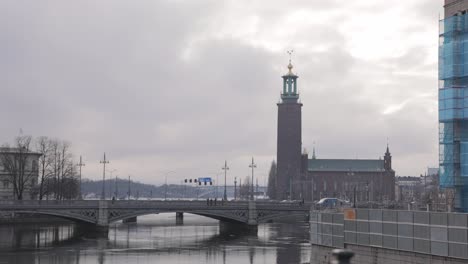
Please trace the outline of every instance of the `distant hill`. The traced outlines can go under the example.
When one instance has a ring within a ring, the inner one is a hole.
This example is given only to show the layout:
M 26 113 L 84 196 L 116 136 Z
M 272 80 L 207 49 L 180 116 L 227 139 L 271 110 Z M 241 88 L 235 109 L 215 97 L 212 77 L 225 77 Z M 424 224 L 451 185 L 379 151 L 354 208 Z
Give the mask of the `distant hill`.
M 224 187 L 222 186 L 217 187 L 213 185 L 201 186 L 192 184 L 182 185 L 177 185 L 173 184 L 157 186 L 133 181 L 129 183 L 127 179 L 117 179 L 105 180 L 105 187 L 106 197 L 108 198 L 116 196 L 119 199 L 127 199 L 129 187 L 130 185 L 130 195 L 131 199 L 144 198 L 155 198 L 164 199 L 165 197 L 169 199 L 184 198 L 222 198 L 224 191 Z M 91 199 L 100 198 L 102 191 L 102 180 L 96 180 L 83 179 L 82 184 L 82 192 L 84 197 Z M 227 194 L 230 198 L 234 197 L 234 186 L 227 186 Z M 264 191 L 265 187 L 259 187 L 259 191 Z M 218 194 L 216 197 L 216 189 Z

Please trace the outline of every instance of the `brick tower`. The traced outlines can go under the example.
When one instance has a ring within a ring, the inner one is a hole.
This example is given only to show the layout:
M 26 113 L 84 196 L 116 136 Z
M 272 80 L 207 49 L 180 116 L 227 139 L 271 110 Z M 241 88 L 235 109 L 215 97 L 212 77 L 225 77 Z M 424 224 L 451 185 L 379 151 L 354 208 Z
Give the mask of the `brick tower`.
M 301 128 L 301 115 L 302 103 L 299 102 L 299 94 L 297 90 L 297 78 L 299 77 L 292 72 L 293 67 L 290 59 L 288 67 L 288 73 L 283 76 L 283 89 L 281 95 L 281 100 L 278 105 L 277 154 L 276 199 L 282 200 L 289 199 L 299 199 L 299 193 L 293 191 L 299 189 L 295 186 L 299 184 L 301 169 L 301 151 L 302 147 Z

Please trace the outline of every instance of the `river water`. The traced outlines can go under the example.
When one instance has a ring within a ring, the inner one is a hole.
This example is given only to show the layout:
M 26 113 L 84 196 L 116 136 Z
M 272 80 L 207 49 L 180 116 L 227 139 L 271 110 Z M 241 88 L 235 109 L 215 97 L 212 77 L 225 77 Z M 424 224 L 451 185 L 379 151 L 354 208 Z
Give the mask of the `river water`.
M 292 224 L 272 223 L 259 225 L 257 235 L 247 234 L 226 234 L 220 231 L 218 220 L 188 214 L 184 214 L 184 225 L 176 225 L 175 214 L 162 214 L 139 217 L 137 223 L 128 224 L 118 223 L 111 225 L 108 238 L 90 238 L 81 234 L 76 226 L 72 224 L 30 224 L 0 225 L 0 264 L 7 263 L 33 263 L 44 264 L 49 263 L 56 264 L 61 263 L 68 264 L 107 263 L 138 264 L 155 263 L 193 264 L 226 263 L 240 264 L 245 263 L 273 264 L 309 263 L 311 253 L 307 223 Z

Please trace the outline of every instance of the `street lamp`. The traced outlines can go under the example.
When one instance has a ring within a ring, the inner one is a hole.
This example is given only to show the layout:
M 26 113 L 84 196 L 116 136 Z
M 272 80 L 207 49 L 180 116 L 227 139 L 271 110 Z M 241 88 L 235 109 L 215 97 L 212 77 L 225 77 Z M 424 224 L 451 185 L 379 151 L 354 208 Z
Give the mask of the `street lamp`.
M 219 181 L 219 173 L 216 173 L 216 185 L 215 190 L 216 188 L 216 194 L 215 198 L 218 198 L 218 193 L 219 195 L 218 191 Z
M 115 178 L 115 191 L 114 196 L 117 201 L 118 197 L 118 175 L 116 175 Z
M 226 179 L 227 174 L 227 170 L 229 170 L 229 167 L 227 167 L 227 162 L 225 159 L 225 164 L 223 168 L 222 168 L 224 171 L 225 176 L 224 191 L 224 200 L 227 200 L 227 179 L 226 181 L 227 177 Z
M 237 200 L 237 177 L 235 177 L 234 182 L 234 200 Z
M 109 180 L 112 181 L 113 175 L 113 173 L 117 171 L 116 169 L 111 169 L 113 170 L 108 170 L 106 171 L 110 173 L 110 175 Z M 111 188 L 112 185 L 110 181 L 109 191 L 111 195 L 112 191 L 111 193 L 112 186 Z M 115 182 L 115 189 L 118 187 L 116 187 L 117 185 L 117 177 L 116 175 Z M 114 196 L 116 199 L 117 194 L 116 196 L 116 191 L 114 191 Z
M 252 156 L 252 161 L 250 165 L 249 166 L 252 170 L 252 175 L 251 192 L 251 200 L 254 200 L 254 168 L 256 168 L 257 167 L 255 163 L 254 164 L 254 159 Z
M 167 186 L 168 188 L 167 183 L 167 175 L 171 173 L 175 173 L 175 171 L 168 171 L 164 174 L 165 178 L 165 191 L 164 200 L 168 199 L 167 198 Z
M 82 199 L 82 187 L 81 189 L 82 181 L 82 167 L 86 165 L 82 162 L 82 157 L 80 154 L 80 160 L 79 164 L 76 165 L 79 166 L 79 199 Z
M 106 155 L 104 151 L 104 159 L 99 163 L 103 164 L 103 177 L 102 190 L 101 199 L 104 200 L 105 200 L 105 170 L 106 172 L 105 168 L 106 164 L 110 163 L 108 162 L 110 161 L 106 160 Z
M 128 196 L 128 200 L 130 200 L 131 192 L 131 177 L 132 176 L 128 175 L 128 193 L 127 191 Z

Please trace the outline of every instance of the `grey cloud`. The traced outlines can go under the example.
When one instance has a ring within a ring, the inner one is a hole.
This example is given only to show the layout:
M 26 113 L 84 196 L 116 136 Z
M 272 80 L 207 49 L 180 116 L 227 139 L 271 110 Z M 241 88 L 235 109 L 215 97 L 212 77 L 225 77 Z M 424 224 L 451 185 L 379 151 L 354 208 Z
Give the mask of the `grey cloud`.
M 28 134 L 57 137 L 71 141 L 76 152 L 89 159 L 88 176 L 99 173 L 98 161 L 103 151 L 107 151 L 115 166 L 139 175 L 142 181 L 158 182 L 152 175 L 157 171 L 177 168 L 181 173 L 176 177 L 185 177 L 219 169 L 225 158 L 232 161 L 232 173 L 241 176 L 248 173 L 247 164 L 251 155 L 258 157 L 259 173 L 266 173 L 270 162 L 276 155 L 276 111 L 287 59 L 284 52 L 275 52 L 250 44 L 249 40 L 226 36 L 217 37 L 216 26 L 223 21 L 226 8 L 233 7 L 221 1 L 140 1 L 131 3 L 126 1 L 98 2 L 93 1 L 32 3 L 5 0 L 0 6 L 0 92 L 2 99 L 0 106 L 0 122 L 1 142 L 8 142 L 16 135 L 20 126 Z M 435 88 L 430 85 L 434 80 L 425 76 L 435 65 L 412 67 L 429 55 L 424 48 L 408 49 L 408 55 L 394 60 L 381 60 L 375 65 L 352 56 L 345 46 L 347 39 L 332 24 L 324 23 L 307 25 L 306 30 L 293 33 L 288 41 L 298 54 L 294 57 L 294 71 L 300 75 L 299 86 L 303 108 L 303 145 L 310 149 L 315 140 L 321 157 L 375 157 L 383 154 L 386 137 L 390 137 L 395 150 L 396 168 L 406 173 L 416 173 L 434 158 L 434 132 L 420 132 L 433 129 L 437 117 L 426 108 L 435 98 L 417 100 L 391 115 L 381 114 L 386 107 L 404 100 L 407 94 L 415 98 Z M 259 16 L 262 34 L 277 24 L 269 22 L 287 14 L 281 1 L 273 2 L 262 10 L 261 2 L 254 2 L 248 12 Z M 297 10 L 343 12 L 338 1 L 298 1 L 294 5 Z M 420 76 L 396 76 L 394 69 L 408 69 L 425 72 Z M 414 145 L 408 147 L 407 138 L 414 138 Z M 418 160 L 413 164 L 407 161 L 416 156 Z M 189 47 L 191 56 L 183 57 Z M 322 47 L 320 52 L 313 48 Z

